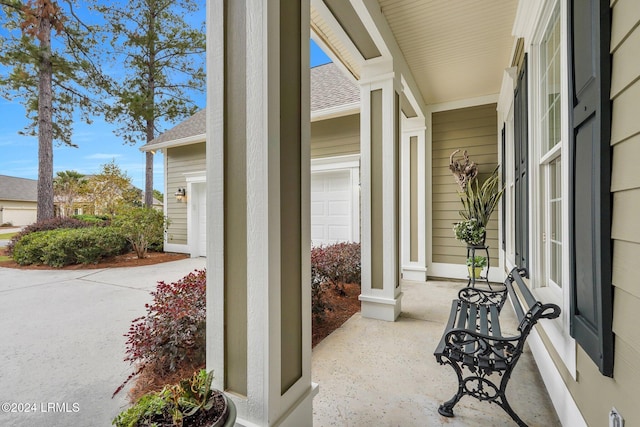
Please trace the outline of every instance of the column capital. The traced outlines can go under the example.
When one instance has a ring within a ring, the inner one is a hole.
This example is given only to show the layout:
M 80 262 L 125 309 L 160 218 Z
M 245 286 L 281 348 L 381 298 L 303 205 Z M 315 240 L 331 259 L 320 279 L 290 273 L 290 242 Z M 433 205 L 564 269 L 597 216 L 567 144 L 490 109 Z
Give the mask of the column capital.
M 359 83 L 361 87 L 374 86 L 390 80 L 393 81 L 394 88 L 399 94 L 404 90 L 400 73 L 396 70 L 394 68 L 393 60 L 380 57 L 365 61 L 361 69 L 361 73 Z
M 426 117 L 413 117 L 411 118 L 403 118 L 402 120 L 401 129 L 403 134 L 415 134 L 421 132 L 426 131 L 427 127 L 426 122 Z

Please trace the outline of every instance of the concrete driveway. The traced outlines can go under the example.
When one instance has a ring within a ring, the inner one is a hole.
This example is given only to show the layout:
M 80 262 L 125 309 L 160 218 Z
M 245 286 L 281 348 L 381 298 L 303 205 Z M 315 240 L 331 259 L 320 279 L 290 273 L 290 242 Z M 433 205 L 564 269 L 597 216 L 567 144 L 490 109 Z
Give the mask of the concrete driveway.
M 128 331 L 131 320 L 146 313 L 144 304 L 151 301 L 150 292 L 159 280 L 174 281 L 194 270 L 206 267 L 203 257 L 141 267 L 70 271 L 56 270 L 19 270 L 0 268 L 0 425 L 16 427 L 25 426 L 67 427 L 72 426 L 110 426 L 112 420 L 128 403 L 124 391 L 111 400 L 112 393 L 131 371 L 131 366 L 123 361 L 126 341 L 123 335 Z

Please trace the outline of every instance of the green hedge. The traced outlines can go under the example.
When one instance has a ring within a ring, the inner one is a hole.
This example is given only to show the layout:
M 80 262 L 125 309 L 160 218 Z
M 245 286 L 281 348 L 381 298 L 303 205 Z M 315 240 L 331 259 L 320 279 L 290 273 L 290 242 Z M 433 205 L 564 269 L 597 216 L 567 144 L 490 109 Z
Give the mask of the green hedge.
M 44 264 L 54 267 L 60 267 L 71 264 L 82 264 L 97 263 L 100 259 L 124 253 L 128 248 L 128 244 L 124 236 L 112 227 L 102 227 L 98 228 L 62 229 L 39 232 L 35 232 L 25 236 L 17 242 L 13 250 L 13 258 L 20 265 L 39 264 Z

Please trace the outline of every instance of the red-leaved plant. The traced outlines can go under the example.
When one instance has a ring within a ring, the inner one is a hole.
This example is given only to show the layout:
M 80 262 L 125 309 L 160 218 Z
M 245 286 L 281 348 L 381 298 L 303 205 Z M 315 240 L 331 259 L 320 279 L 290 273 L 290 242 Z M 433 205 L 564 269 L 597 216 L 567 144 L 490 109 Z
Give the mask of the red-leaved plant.
M 312 248 L 311 254 L 312 272 L 324 278 L 324 280 L 343 295 L 344 291 L 340 284 L 347 283 L 361 283 L 361 251 L 359 243 L 342 242 L 330 245 L 322 246 Z
M 313 247 L 311 251 L 311 279 L 312 301 L 312 314 L 317 320 L 321 320 L 326 310 L 332 310 L 332 308 L 326 301 L 324 294 L 330 289 L 344 297 L 345 293 L 343 283 L 361 283 L 361 259 L 360 244 L 343 242 L 325 246 Z
M 158 282 L 156 290 L 151 292 L 154 302 L 145 305 L 148 314 L 133 320 L 127 335 L 127 345 L 125 361 L 129 361 L 135 368 L 134 372 L 120 385 L 113 395 L 121 391 L 131 379 L 149 369 L 156 375 L 163 376 L 180 369 L 202 366 L 205 362 L 206 304 L 206 270 L 196 270 L 174 283 Z

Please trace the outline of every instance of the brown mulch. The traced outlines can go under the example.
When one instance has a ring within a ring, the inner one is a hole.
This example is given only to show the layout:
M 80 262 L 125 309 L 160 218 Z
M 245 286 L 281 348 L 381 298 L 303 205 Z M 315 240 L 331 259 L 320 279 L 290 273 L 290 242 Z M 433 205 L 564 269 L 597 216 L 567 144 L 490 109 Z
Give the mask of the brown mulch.
M 161 252 L 148 252 L 146 257 L 142 259 L 138 259 L 134 251 L 128 253 L 104 259 L 96 264 L 84 264 L 70 265 L 58 268 L 54 268 L 46 265 L 31 265 L 21 266 L 12 260 L 4 261 L 0 261 L 0 267 L 28 270 L 49 270 L 53 269 L 60 270 L 74 270 L 130 267 L 150 265 L 188 258 L 188 254 Z M 0 248 L 0 255 L 6 255 L 5 250 Z
M 332 289 L 325 292 L 325 300 L 332 309 L 326 311 L 322 317 L 312 316 L 312 347 L 314 347 L 326 337 L 339 327 L 354 314 L 360 311 L 360 302 L 358 298 L 361 292 L 360 284 L 343 284 L 346 296 L 341 295 L 336 291 Z

